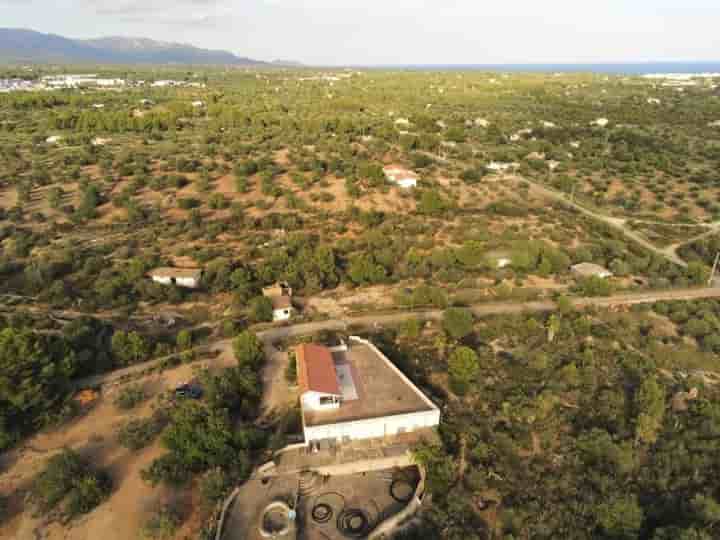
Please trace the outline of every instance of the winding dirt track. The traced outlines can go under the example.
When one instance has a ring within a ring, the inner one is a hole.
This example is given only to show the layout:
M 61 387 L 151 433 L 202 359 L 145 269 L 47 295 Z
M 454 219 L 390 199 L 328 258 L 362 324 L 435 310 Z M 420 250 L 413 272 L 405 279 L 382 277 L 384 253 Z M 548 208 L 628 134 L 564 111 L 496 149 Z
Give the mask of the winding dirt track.
M 437 321 L 442 319 L 443 310 L 425 310 L 389 313 L 370 314 L 361 316 L 304 323 L 276 327 L 259 331 L 257 335 L 268 344 L 281 339 L 311 334 L 324 330 L 342 331 L 354 328 L 370 328 L 398 324 L 412 319 Z M 604 308 L 654 303 L 659 301 L 690 300 L 720 298 L 720 287 L 711 288 L 680 289 L 634 293 L 627 293 L 606 297 L 569 299 L 573 306 L 580 309 L 590 307 Z M 500 302 L 479 304 L 469 307 L 477 317 L 496 315 L 554 311 L 558 306 L 553 300 L 522 302 Z M 156 359 L 147 362 L 108 373 L 79 380 L 75 383 L 76 388 L 90 387 L 114 382 L 157 366 L 164 359 Z M 202 348 L 226 353 L 231 347 L 231 339 L 224 339 Z

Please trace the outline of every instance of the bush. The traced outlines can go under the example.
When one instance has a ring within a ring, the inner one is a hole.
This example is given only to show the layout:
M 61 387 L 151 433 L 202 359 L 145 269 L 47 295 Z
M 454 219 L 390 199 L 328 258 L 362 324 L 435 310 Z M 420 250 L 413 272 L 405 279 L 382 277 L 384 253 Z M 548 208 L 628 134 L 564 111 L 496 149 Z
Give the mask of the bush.
M 474 318 L 472 313 L 470 310 L 463 308 L 449 308 L 444 312 L 442 325 L 444 330 L 447 332 L 450 337 L 457 340 L 461 339 L 469 334 L 473 331 Z
M 478 375 L 479 369 L 477 353 L 468 347 L 459 347 L 453 351 L 450 357 L 448 373 L 449 373 L 451 389 L 458 395 L 464 395 Z
M 200 484 L 200 492 L 204 502 L 207 507 L 211 507 L 215 505 L 224 498 L 231 484 L 231 481 L 227 474 L 220 468 L 216 468 L 207 472 L 203 477 Z
M 130 385 L 121 389 L 115 399 L 114 404 L 118 409 L 125 410 L 129 410 L 134 408 L 148 398 L 141 386 L 137 385 Z
M 272 301 L 268 298 L 264 296 L 259 296 L 252 300 L 250 304 L 250 312 L 249 316 L 252 322 L 269 322 L 273 320 L 273 310 Z
M 177 200 L 178 207 L 184 210 L 188 210 L 196 208 L 200 206 L 200 201 L 194 198 L 181 198 Z
M 173 538 L 182 521 L 180 515 L 174 510 L 166 505 L 156 512 L 143 526 L 141 532 L 142 537 L 148 539 L 155 539 L 160 540 Z
M 67 520 L 90 511 L 101 503 L 109 494 L 111 487 L 110 481 L 106 474 L 92 470 L 75 451 L 67 449 L 49 459 L 43 471 L 35 478 L 31 491 L 31 498 L 41 513 L 46 514 L 55 509 L 64 501 L 64 506 L 60 511 L 62 517 Z
M 244 331 L 233 340 L 233 351 L 240 367 L 248 366 L 253 369 L 259 368 L 264 359 L 264 355 L 262 343 L 253 332 Z
M 140 419 L 133 419 L 129 421 L 121 427 L 118 433 L 118 442 L 124 447 L 136 451 L 141 449 L 151 443 L 162 430 L 165 424 L 165 419 L 163 414 L 158 412 L 150 418 Z
M 288 364 L 284 372 L 285 378 L 288 383 L 293 385 L 297 383 L 297 361 L 295 356 L 291 355 L 289 359 Z

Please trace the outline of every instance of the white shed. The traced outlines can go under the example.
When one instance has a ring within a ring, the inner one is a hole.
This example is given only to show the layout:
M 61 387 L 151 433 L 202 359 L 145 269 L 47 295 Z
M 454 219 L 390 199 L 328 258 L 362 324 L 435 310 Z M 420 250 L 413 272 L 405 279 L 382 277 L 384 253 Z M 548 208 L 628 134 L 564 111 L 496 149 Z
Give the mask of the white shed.
M 204 271 L 200 269 L 176 268 L 164 267 L 152 270 L 149 275 L 153 281 L 165 285 L 174 285 L 185 288 L 197 288 L 200 284 L 201 279 Z

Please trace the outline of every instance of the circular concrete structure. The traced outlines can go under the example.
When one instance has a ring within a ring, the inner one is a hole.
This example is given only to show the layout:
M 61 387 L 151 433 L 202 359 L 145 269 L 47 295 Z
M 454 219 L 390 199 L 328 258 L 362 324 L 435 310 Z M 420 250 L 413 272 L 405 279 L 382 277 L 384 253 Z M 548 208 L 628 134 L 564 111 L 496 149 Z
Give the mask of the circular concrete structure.
M 259 531 L 262 537 L 267 538 L 278 538 L 286 535 L 290 532 L 292 517 L 291 519 L 292 512 L 291 508 L 284 502 L 277 501 L 270 504 L 264 509 L 260 522 Z

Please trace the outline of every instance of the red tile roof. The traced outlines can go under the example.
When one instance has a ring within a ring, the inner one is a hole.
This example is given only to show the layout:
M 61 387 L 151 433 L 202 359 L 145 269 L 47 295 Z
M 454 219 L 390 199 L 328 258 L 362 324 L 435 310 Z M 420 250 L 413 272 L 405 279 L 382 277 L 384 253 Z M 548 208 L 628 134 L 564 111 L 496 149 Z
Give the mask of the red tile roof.
M 310 391 L 321 393 L 337 395 L 341 395 L 337 380 L 336 372 L 334 362 L 331 351 L 326 347 L 314 344 L 301 344 L 295 348 L 296 356 L 299 385 L 302 393 Z

